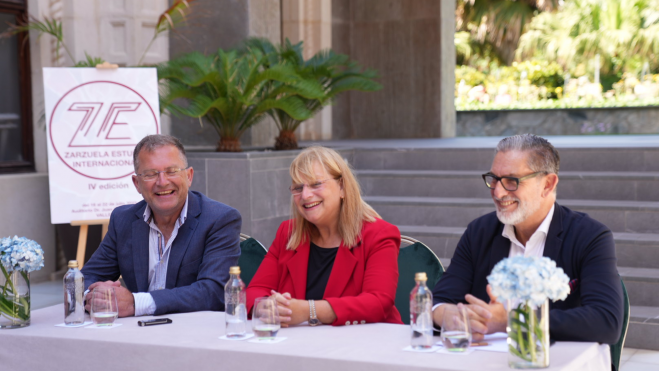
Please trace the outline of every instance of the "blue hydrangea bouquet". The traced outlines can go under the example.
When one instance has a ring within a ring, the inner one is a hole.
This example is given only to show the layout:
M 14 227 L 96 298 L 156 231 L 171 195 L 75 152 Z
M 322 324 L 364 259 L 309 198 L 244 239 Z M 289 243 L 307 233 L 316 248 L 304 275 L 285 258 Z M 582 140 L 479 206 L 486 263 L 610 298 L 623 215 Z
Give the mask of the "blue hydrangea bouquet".
M 508 324 L 509 366 L 517 368 L 549 367 L 549 319 L 548 300 L 556 301 L 565 299 L 570 292 L 568 276 L 564 272 L 553 260 L 545 257 L 527 257 L 520 256 L 505 259 L 496 264 L 488 278 L 492 291 L 499 301 L 507 303 L 508 315 Z
M 30 322 L 30 302 L 29 273 L 40 269 L 44 266 L 43 251 L 40 245 L 26 237 L 12 237 L 0 238 L 0 269 L 2 273 L 0 277 L 0 328 L 14 328 L 27 326 Z

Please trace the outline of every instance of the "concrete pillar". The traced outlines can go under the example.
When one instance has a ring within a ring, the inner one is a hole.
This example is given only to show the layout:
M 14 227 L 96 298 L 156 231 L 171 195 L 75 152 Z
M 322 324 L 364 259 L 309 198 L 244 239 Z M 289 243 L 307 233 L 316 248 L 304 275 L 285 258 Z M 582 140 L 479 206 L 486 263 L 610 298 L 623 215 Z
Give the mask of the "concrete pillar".
M 453 48 L 455 0 L 334 0 L 332 4 L 333 30 L 333 50 L 346 54 L 364 66 L 378 70 L 383 90 L 376 92 L 352 92 L 339 98 L 334 108 L 334 138 L 418 138 L 455 136 L 455 117 L 453 102 L 455 54 Z
M 456 117 L 454 93 L 455 85 L 455 74 L 456 60 L 454 35 L 455 33 L 455 18 L 456 0 L 441 0 L 440 19 L 441 28 L 440 32 L 441 54 L 441 70 L 440 74 L 441 94 L 441 104 L 440 108 L 441 116 L 441 138 L 456 137 Z
M 308 59 L 321 50 L 330 49 L 332 45 L 332 0 L 282 0 L 282 39 L 288 38 L 293 43 L 304 41 L 304 58 Z M 332 133 L 332 107 L 326 107 L 313 118 L 302 123 L 296 133 L 298 140 L 330 140 Z

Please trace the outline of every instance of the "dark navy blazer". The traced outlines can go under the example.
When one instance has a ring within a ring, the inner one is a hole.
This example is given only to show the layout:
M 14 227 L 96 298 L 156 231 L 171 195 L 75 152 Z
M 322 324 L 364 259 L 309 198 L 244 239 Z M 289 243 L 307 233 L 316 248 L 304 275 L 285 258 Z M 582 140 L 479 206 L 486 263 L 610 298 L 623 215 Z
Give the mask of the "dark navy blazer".
M 616 265 L 615 245 L 611 231 L 604 225 L 586 215 L 555 204 L 554 214 L 549 228 L 543 255 L 552 259 L 562 268 L 571 280 L 577 280 L 574 288 L 565 301 L 550 302 L 550 337 L 557 341 L 589 341 L 612 344 L 617 342 L 621 332 L 623 317 L 623 299 L 622 288 Z M 504 227 L 494 211 L 471 222 L 462 236 L 447 270 L 433 290 L 434 303 L 466 303 L 464 296 L 469 293 L 487 302 L 489 298 L 486 291 L 487 278 L 496 263 L 509 256 L 511 241 L 501 235 Z
M 241 228 L 241 216 L 237 210 L 209 198 L 198 192 L 188 191 L 188 214 L 185 222 L 180 228 L 171 248 L 168 264 L 165 289 L 150 292 L 156 304 L 155 315 L 169 313 L 211 310 L 219 311 L 224 309 L 224 287 L 229 277 L 229 267 L 237 265 L 240 254 L 239 235 Z M 150 228 L 143 218 L 146 202 L 142 201 L 136 204 L 117 207 L 112 212 L 107 233 L 100 245 L 82 271 L 85 277 L 85 288 L 97 281 L 116 280 L 122 276 L 128 290 L 134 293 L 148 291 L 149 253 L 149 234 Z

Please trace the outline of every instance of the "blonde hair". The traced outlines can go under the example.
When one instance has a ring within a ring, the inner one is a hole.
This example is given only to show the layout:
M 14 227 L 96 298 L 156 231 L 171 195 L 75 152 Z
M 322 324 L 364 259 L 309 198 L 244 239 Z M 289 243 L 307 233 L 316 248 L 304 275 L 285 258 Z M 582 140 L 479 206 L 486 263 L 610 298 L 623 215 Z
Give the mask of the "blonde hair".
M 302 151 L 293 161 L 289 170 L 293 183 L 304 183 L 318 180 L 313 170 L 315 164 L 317 163 L 324 167 L 330 176 L 342 182 L 344 191 L 344 196 L 340 207 L 338 228 L 343 244 L 350 248 L 355 245 L 360 234 L 364 222 L 374 222 L 377 218 L 381 219 L 380 215 L 362 199 L 359 185 L 348 163 L 334 150 L 320 146 L 312 146 Z M 302 243 L 310 239 L 312 232 L 316 227 L 305 219 L 297 209 L 295 202 L 292 195 L 291 200 L 291 214 L 294 221 L 291 225 L 290 237 L 287 246 L 287 250 L 294 250 Z

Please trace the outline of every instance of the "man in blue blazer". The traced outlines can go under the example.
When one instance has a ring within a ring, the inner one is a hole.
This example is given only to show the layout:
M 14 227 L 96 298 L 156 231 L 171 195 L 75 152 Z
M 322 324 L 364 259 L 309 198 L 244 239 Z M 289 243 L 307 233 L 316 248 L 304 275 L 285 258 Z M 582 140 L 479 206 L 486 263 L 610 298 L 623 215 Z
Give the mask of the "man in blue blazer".
M 120 317 L 211 310 L 224 310 L 224 287 L 229 277 L 229 267 L 237 265 L 240 254 L 239 237 L 241 226 L 241 217 L 237 210 L 208 198 L 202 194 L 189 190 L 193 177 L 193 168 L 188 166 L 184 148 L 178 139 L 163 135 L 150 135 L 139 142 L 134 151 L 135 173 L 133 183 L 145 200 L 136 204 L 117 207 L 111 215 L 108 231 L 100 246 L 82 270 L 85 277 L 85 286 L 89 291 L 100 286 L 113 286 L 117 295 Z M 121 275 L 127 288 L 121 287 L 118 280 Z
M 560 159 L 557 151 L 548 141 L 535 135 L 525 134 L 503 139 L 498 145 L 490 172 L 482 176 L 490 191 L 497 211 L 478 218 L 470 223 L 459 242 L 449 267 L 433 291 L 434 302 L 433 313 L 434 322 L 440 327 L 444 310 L 450 306 L 459 303 L 467 304 L 472 314 L 472 331 L 478 340 L 484 334 L 506 331 L 507 314 L 502 303 L 493 296 L 486 279 L 497 262 L 507 257 L 518 256 L 550 257 L 570 278 L 571 293 L 565 301 L 550 302 L 550 337 L 557 341 L 589 341 L 612 344 L 619 339 L 623 318 L 623 293 L 616 266 L 615 246 L 611 230 L 585 214 L 573 211 L 556 203 L 556 192 Z

